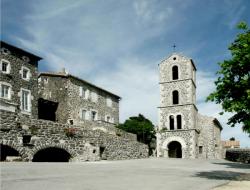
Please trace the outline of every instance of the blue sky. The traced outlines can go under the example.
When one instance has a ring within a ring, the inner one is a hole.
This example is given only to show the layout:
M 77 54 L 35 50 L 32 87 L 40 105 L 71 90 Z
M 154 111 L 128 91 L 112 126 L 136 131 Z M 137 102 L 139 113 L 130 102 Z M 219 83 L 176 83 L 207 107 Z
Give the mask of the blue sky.
M 200 112 L 207 115 L 218 117 L 224 128 L 222 135 L 222 139 L 228 139 L 233 136 L 240 140 L 243 147 L 250 146 L 250 139 L 241 131 L 240 127 L 232 128 L 227 127 L 226 123 L 230 113 L 222 116 L 218 114 L 221 110 L 220 106 L 210 102 L 204 103 L 206 97 L 214 88 L 213 82 L 216 78 L 215 72 L 219 69 L 217 63 L 230 57 L 230 52 L 226 49 L 239 31 L 234 27 L 238 22 L 243 20 L 250 24 L 250 0 L 208 0 L 204 1 L 196 0 L 97 0 L 88 0 L 1 0 L 1 39 L 43 57 L 39 67 L 39 71 L 58 71 L 64 68 L 73 74 L 107 89 L 121 96 L 120 117 L 122 122 L 130 116 L 142 113 L 157 125 L 157 107 L 159 103 L 158 68 L 158 64 L 173 51 L 172 44 L 177 44 L 176 51 L 192 58 L 197 66 L 197 105 Z

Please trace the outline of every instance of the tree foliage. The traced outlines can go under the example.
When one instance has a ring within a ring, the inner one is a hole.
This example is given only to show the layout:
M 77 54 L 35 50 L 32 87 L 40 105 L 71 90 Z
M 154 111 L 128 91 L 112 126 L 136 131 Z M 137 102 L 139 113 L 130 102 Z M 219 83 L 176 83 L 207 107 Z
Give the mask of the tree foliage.
M 149 145 L 149 144 L 154 136 L 155 132 L 154 130 L 154 126 L 151 121 L 144 117 L 143 115 L 139 114 L 140 115 L 131 117 L 124 122 L 123 124 L 119 124 L 117 127 L 125 131 L 136 134 L 137 136 L 137 140 L 141 142 Z
M 221 104 L 224 111 L 227 112 L 232 112 L 234 115 L 229 119 L 228 123 L 232 128 L 238 123 L 243 124 L 243 130 L 249 134 L 250 134 L 250 30 L 245 22 L 240 22 L 238 25 L 238 29 L 243 30 L 243 32 L 237 35 L 236 39 L 234 41 L 229 47 L 231 54 L 231 59 L 218 63 L 220 67 L 220 69 L 217 73 L 219 76 L 215 82 L 216 90 L 208 96 L 207 101 L 213 101 L 216 103 Z M 223 114 L 223 112 L 220 113 Z

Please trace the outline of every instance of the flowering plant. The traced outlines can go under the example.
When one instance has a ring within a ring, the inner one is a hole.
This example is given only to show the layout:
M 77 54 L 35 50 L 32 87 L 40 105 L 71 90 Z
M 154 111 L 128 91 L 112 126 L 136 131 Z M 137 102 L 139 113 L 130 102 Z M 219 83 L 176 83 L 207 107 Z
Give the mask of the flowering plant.
M 74 137 L 76 134 L 76 128 L 65 128 L 64 130 L 67 137 Z

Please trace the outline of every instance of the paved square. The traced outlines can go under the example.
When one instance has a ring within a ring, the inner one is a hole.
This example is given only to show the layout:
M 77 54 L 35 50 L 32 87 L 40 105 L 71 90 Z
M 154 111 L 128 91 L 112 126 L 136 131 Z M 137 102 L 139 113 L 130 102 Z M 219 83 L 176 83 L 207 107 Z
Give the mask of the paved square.
M 154 158 L 152 159 L 131 160 L 121 161 L 107 161 L 95 162 L 73 163 L 1 163 L 1 190 L 70 190 L 74 189 L 89 190 L 167 190 L 206 190 L 226 183 L 230 180 L 238 180 L 241 175 L 246 180 L 250 180 L 245 174 L 250 174 L 250 165 L 244 164 L 234 163 L 222 160 L 195 160 Z

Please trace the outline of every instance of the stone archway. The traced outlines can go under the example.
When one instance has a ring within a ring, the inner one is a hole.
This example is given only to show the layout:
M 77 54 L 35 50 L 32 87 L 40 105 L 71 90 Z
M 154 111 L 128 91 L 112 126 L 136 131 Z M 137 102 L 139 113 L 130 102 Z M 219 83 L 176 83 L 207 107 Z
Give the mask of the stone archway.
M 63 148 L 55 147 L 48 147 L 41 149 L 35 153 L 33 157 L 32 162 L 69 162 L 69 161 L 72 157 L 70 153 L 64 149 Z
M 182 148 L 181 144 L 177 141 L 173 141 L 169 143 L 168 146 L 168 157 L 171 158 L 182 158 Z
M 171 142 L 175 142 L 179 143 L 179 145 L 175 144 L 176 148 L 178 149 L 178 153 L 180 153 L 177 155 L 181 155 L 181 158 L 186 158 L 186 150 L 187 146 L 183 138 L 181 137 L 175 136 L 171 136 L 173 137 L 168 137 L 162 144 L 161 148 L 163 151 L 164 158 L 165 157 L 169 157 L 169 146 Z M 174 145 L 174 144 L 173 143 L 170 147 L 172 150 Z M 182 148 L 177 148 L 180 147 Z M 181 154 L 180 152 L 181 149 Z
M 12 147 L 8 145 L 0 144 L 0 159 L 1 161 L 5 161 L 7 157 L 11 156 L 12 157 L 20 157 L 21 159 L 21 156 L 19 152 L 19 151 Z

